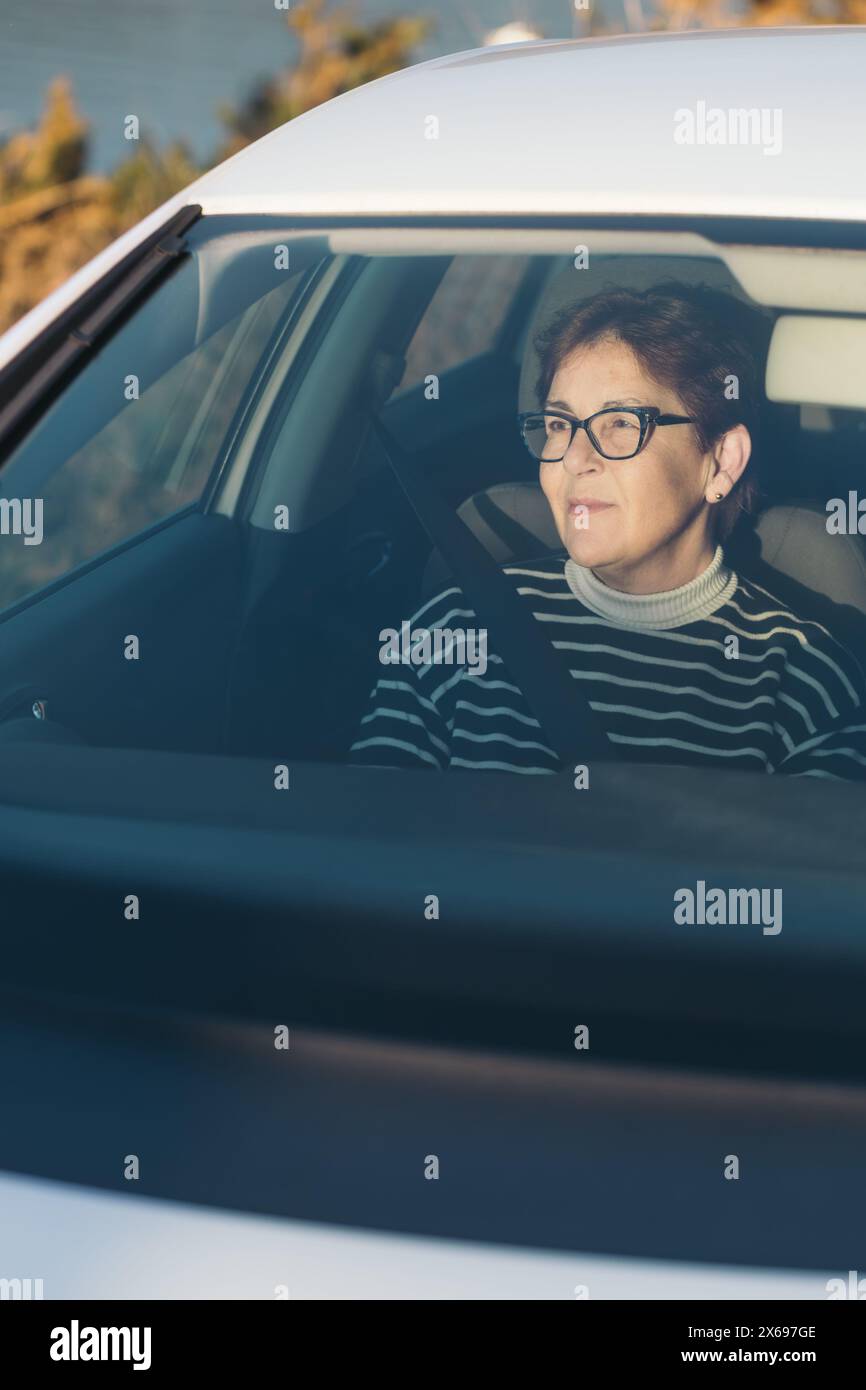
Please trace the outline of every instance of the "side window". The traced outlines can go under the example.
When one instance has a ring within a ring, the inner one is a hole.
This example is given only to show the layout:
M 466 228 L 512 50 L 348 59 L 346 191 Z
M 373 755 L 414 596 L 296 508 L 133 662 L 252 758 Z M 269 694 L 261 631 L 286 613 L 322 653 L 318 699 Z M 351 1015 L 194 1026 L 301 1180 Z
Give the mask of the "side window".
M 396 391 L 401 392 L 420 383 L 430 373 L 440 374 L 491 349 L 502 327 L 530 257 L 515 255 L 480 256 L 476 255 L 460 255 L 455 257 L 440 283 L 409 345 L 405 371 Z
M 236 306 L 227 318 L 202 338 L 197 328 L 206 312 L 198 257 L 190 256 L 88 363 L 4 463 L 0 476 L 0 610 L 200 498 L 236 410 L 278 321 L 296 294 L 306 271 L 289 274 L 251 304 Z

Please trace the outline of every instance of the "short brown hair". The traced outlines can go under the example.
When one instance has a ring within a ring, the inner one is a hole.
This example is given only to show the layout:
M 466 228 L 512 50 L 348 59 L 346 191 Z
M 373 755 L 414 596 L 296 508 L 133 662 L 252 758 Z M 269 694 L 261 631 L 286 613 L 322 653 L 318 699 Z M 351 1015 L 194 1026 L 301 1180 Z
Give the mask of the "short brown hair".
M 763 372 L 771 324 L 766 314 L 728 293 L 703 284 L 692 285 L 669 279 L 642 291 L 611 286 L 561 309 L 534 340 L 541 364 L 536 387 L 539 408 L 545 403 L 558 367 L 575 349 L 613 337 L 629 346 L 645 370 L 680 397 L 689 415 L 693 416 L 701 449 L 706 452 L 719 437 L 739 423 L 745 424 L 753 440 L 753 459 L 724 500 L 713 508 L 713 536 L 717 542 L 727 539 L 740 516 L 753 510 L 760 492 L 754 464 L 758 453 L 760 416 L 764 405 Z M 737 377 L 738 399 L 728 399 L 724 389 L 730 376 Z

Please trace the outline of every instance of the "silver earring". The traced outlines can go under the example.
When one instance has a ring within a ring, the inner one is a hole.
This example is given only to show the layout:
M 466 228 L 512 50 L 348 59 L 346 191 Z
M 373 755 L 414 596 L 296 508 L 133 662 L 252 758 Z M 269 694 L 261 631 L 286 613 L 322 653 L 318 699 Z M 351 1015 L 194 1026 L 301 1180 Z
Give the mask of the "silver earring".
M 714 500 L 718 501 L 722 499 L 724 494 L 720 492 L 716 492 Z

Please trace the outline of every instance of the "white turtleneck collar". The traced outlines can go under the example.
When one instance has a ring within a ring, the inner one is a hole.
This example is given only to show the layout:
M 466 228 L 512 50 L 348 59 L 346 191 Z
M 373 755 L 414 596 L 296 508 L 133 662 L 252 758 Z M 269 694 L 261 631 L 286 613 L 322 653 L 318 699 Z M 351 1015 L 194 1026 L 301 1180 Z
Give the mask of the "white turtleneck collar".
M 725 566 L 722 547 L 717 546 L 713 559 L 707 568 L 692 581 L 676 589 L 656 593 L 635 595 L 610 588 L 597 578 L 591 569 L 578 565 L 570 558 L 565 562 L 564 573 L 571 592 L 592 612 L 623 628 L 654 630 L 675 628 L 707 617 L 731 598 L 737 587 L 737 575 Z

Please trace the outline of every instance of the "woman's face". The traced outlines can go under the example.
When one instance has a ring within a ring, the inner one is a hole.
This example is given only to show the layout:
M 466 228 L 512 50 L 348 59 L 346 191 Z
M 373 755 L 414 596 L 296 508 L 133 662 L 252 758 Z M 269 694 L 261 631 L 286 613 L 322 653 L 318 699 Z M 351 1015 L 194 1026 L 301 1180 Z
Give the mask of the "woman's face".
M 708 496 L 714 475 L 721 479 L 714 489 L 727 492 L 733 480 L 720 474 L 712 452 L 701 452 L 694 425 L 684 424 L 651 428 L 642 452 L 627 460 L 607 460 L 595 450 L 585 430 L 578 430 L 563 460 L 540 463 L 540 480 L 565 548 L 576 563 L 593 569 L 601 580 L 639 593 L 675 588 L 699 574 L 711 557 Z M 546 404 L 583 419 L 608 405 L 658 406 L 663 413 L 690 414 L 677 395 L 647 374 L 629 347 L 619 339 L 605 339 L 576 351 L 562 362 L 553 379 Z

